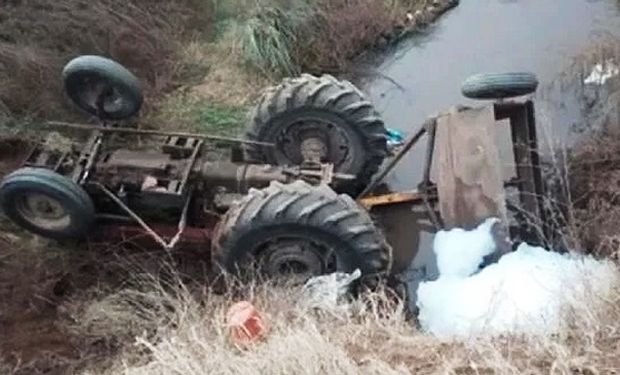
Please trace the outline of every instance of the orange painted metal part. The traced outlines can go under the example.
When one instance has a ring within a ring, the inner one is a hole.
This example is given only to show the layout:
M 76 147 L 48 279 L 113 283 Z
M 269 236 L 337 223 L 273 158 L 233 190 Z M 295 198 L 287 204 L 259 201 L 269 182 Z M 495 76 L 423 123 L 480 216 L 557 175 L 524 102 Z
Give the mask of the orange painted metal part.
M 419 202 L 423 202 L 423 196 L 421 192 L 415 191 L 410 191 L 408 192 L 401 192 L 386 194 L 365 197 L 359 200 L 359 203 L 367 209 L 370 209 L 376 206 L 382 206 L 401 203 L 406 203 L 410 202 L 412 203 Z
M 266 329 L 265 327 L 264 320 L 259 311 L 248 301 L 241 301 L 230 307 L 227 314 L 227 326 L 232 343 L 238 346 L 246 346 L 255 343 L 264 337 Z

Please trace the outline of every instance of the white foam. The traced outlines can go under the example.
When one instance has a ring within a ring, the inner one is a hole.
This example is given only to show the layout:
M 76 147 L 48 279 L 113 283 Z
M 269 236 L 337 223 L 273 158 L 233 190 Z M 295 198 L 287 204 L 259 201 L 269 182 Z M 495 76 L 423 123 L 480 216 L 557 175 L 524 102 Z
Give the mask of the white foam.
M 500 220 L 490 218 L 473 231 L 467 231 L 458 228 L 450 231 L 444 231 L 438 232 L 435 236 L 433 245 L 434 249 L 439 249 L 440 251 L 435 251 L 439 273 L 445 277 L 466 277 L 475 273 L 479 268 L 484 257 L 494 252 L 495 248 L 495 243 L 490 233 L 492 226 Z M 441 251 L 444 249 L 459 249 L 459 251 Z
M 589 76 L 585 78 L 584 82 L 585 84 L 604 85 L 606 81 L 620 74 L 620 70 L 617 65 L 616 66 L 612 60 L 608 60 L 603 63 L 599 63 L 594 66 Z
M 488 221 L 472 232 L 457 230 L 438 233 L 434 245 L 434 250 L 437 256 L 440 276 L 436 281 L 422 283 L 418 290 L 419 321 L 423 329 L 435 335 L 451 337 L 458 336 L 465 337 L 483 335 L 496 335 L 508 333 L 545 335 L 554 333 L 561 329 L 567 311 L 574 306 L 592 305 L 602 295 L 608 294 L 619 279 L 617 270 L 613 263 L 575 254 L 561 254 L 548 251 L 542 248 L 522 244 L 517 251 L 502 257 L 498 263 L 493 264 L 474 274 L 482 261 L 483 257 L 493 251 L 493 240 L 490 230 L 492 222 Z

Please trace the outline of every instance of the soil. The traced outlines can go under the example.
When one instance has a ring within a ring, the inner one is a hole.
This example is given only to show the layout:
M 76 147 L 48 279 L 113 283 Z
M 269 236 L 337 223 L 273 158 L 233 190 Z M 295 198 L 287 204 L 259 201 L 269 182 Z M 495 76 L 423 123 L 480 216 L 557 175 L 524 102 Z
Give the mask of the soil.
M 61 282 L 62 276 L 46 265 L 47 261 L 40 261 L 20 256 L 20 250 L 26 251 L 19 236 L 3 230 L 0 234 L 0 309 L 0 330 L 2 334 L 0 345 L 0 356 L 17 374 L 36 373 L 61 374 L 68 370 L 57 364 L 75 362 L 79 356 L 79 351 L 71 337 L 58 328 L 56 322 L 58 318 L 57 308 L 66 294 Z M 18 167 L 26 155 L 27 144 L 15 139 L 0 140 L 0 177 Z M 2 218 L 0 225 L 5 229 L 9 224 Z

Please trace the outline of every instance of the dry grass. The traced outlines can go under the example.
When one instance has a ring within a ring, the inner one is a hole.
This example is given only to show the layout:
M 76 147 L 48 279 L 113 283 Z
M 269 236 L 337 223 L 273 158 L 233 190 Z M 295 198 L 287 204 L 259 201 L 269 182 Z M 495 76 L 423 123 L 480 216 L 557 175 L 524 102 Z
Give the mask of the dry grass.
M 616 137 L 601 135 L 590 138 L 580 144 L 571 161 L 569 168 L 570 183 L 573 200 L 572 208 L 575 219 L 577 236 L 580 240 L 584 248 L 592 249 L 595 253 L 617 259 L 619 258 L 618 246 L 620 239 L 618 232 L 618 223 L 620 219 L 620 177 L 618 153 L 620 152 L 620 140 Z
M 385 1 L 359 0 L 354 2 L 343 0 L 332 1 L 320 0 L 315 21 L 317 32 L 312 33 L 303 52 L 304 70 L 313 71 L 340 71 L 355 57 L 363 51 L 375 46 L 380 39 L 389 35 L 397 25 L 402 27 L 407 9 L 401 1 Z
M 173 116 L 167 116 L 172 108 L 165 106 L 177 99 L 207 102 L 214 105 L 245 107 L 254 100 L 262 88 L 285 75 L 294 75 L 303 72 L 320 73 L 345 71 L 356 56 L 368 49 L 391 38 L 406 26 L 413 27 L 415 22 L 405 25 L 406 13 L 420 8 L 431 9 L 428 14 L 438 14 L 451 0 L 353 0 L 326 1 L 322 0 L 130 0 L 105 0 L 94 3 L 84 0 L 65 0 L 54 2 L 42 0 L 25 0 L 17 2 L 10 1 L 0 4 L 0 112 L 19 119 L 27 118 L 79 120 L 78 114 L 63 96 L 60 75 L 63 65 L 71 58 L 81 54 L 99 54 L 115 59 L 135 73 L 145 86 L 147 98 L 140 122 L 153 127 L 176 126 Z
M 591 86 L 583 85 L 584 78 L 588 76 L 595 64 L 608 61 L 620 62 L 620 40 L 616 37 L 604 37 L 572 60 L 559 82 L 563 87 L 577 89 L 582 99 L 581 101 L 585 122 L 576 128 L 582 133 L 579 141 L 572 145 L 554 145 L 556 152 L 553 156 L 550 177 L 553 177 L 554 195 L 548 197 L 549 206 L 556 215 L 566 247 L 576 249 L 584 249 L 596 255 L 618 259 L 618 247 L 620 239 L 617 224 L 620 219 L 620 159 L 618 155 L 620 151 L 620 77 L 615 77 L 607 81 L 604 86 Z
M 402 30 L 418 26 L 455 4 L 447 0 L 436 1 L 422 0 L 329 0 L 272 0 L 258 1 L 254 7 L 247 5 L 247 1 L 237 0 L 237 4 L 245 4 L 245 12 L 239 11 L 237 16 L 228 26 L 227 34 L 232 34 L 232 43 L 227 44 L 237 50 L 247 66 L 267 77 L 278 77 L 296 75 L 302 72 L 317 73 L 331 72 L 338 73 L 345 71 L 356 57 L 366 51 L 396 38 Z M 423 9 L 424 16 L 414 21 L 408 21 L 406 16 L 408 12 L 414 13 L 417 9 Z
M 176 282 L 163 285 L 151 278 L 136 289 L 123 290 L 86 305 L 74 305 L 72 311 L 77 323 L 73 328 L 83 335 L 128 339 L 135 335 L 135 345 L 127 348 L 123 355 L 108 369 L 89 369 L 86 374 L 182 374 L 186 375 L 212 373 L 225 374 L 319 374 L 327 373 L 360 374 L 492 374 L 520 374 L 524 373 L 585 374 L 608 373 L 620 369 L 618 341 L 620 337 L 620 284 L 612 298 L 603 302 L 603 306 L 584 301 L 573 311 L 568 329 L 554 337 L 502 337 L 461 341 L 442 340 L 421 333 L 405 317 L 402 303 L 383 292 L 369 294 L 351 305 L 349 312 L 318 312 L 305 307 L 296 286 L 252 285 L 228 294 L 221 295 L 209 290 L 191 290 L 184 284 Z M 269 332 L 267 339 L 247 350 L 240 350 L 229 342 L 225 327 L 225 312 L 232 302 L 244 298 L 251 300 L 262 311 L 268 322 Z
M 66 0 L 55 2 L 40 0 L 27 0 L 18 2 L 9 1 L 0 3 L 0 68 L 0 102 L 15 115 L 50 117 L 67 114 L 63 99 L 60 80 L 61 67 L 71 58 L 81 54 L 101 54 L 117 60 L 135 72 L 146 85 L 149 95 L 157 94 L 175 85 L 175 81 L 182 69 L 175 54 L 183 35 L 199 27 L 209 20 L 208 14 L 199 14 L 197 7 L 191 0 L 156 1 L 129 1 L 109 0 L 94 2 L 79 0 Z
M 274 82 L 269 79 L 246 71 L 239 62 L 243 60 L 238 50 L 230 47 L 230 35 L 228 35 L 215 44 L 196 46 L 190 49 L 190 55 L 204 53 L 208 56 L 210 62 L 210 68 L 202 81 L 188 89 L 189 94 L 205 101 L 232 106 L 246 106 L 256 101 L 260 91 Z M 189 57 L 190 61 L 196 57 Z

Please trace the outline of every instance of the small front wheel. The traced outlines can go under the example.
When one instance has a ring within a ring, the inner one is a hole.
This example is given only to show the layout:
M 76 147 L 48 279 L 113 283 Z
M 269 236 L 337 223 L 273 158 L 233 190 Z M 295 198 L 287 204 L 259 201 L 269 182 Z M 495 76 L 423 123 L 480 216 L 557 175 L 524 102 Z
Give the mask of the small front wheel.
M 0 185 L 0 206 L 6 216 L 18 225 L 31 232 L 52 239 L 70 239 L 82 237 L 86 235 L 95 218 L 95 210 L 92 200 L 82 187 L 66 177 L 47 169 L 33 168 L 22 168 L 6 176 Z
M 474 75 L 465 80 L 462 86 L 462 92 L 465 97 L 473 99 L 490 100 L 504 99 L 526 95 L 536 92 L 539 83 L 537 78 L 534 74 L 525 72 L 519 72 L 517 73 L 491 73 Z
M 66 65 L 63 71 L 63 77 L 65 90 L 70 99 L 82 110 L 103 120 L 123 120 L 131 117 L 138 113 L 144 100 L 138 79 L 124 67 L 115 61 L 99 56 L 87 56 L 76 57 Z

